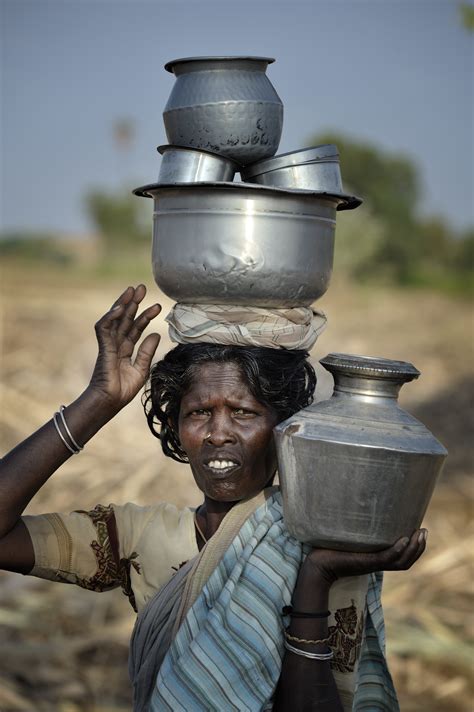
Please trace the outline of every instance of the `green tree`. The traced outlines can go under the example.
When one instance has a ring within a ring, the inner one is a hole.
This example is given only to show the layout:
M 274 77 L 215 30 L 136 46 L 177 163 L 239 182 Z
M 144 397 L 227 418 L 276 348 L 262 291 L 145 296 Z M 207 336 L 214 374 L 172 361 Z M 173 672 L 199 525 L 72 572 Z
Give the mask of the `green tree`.
M 383 279 L 386 275 L 380 275 L 380 271 L 374 272 L 373 266 L 376 261 L 380 244 L 385 240 L 385 223 L 374 215 L 368 206 L 352 211 L 338 213 L 335 249 L 335 269 L 337 273 L 340 269 L 360 281 L 364 281 L 369 277 L 379 276 Z
M 436 216 L 420 219 L 418 232 L 421 252 L 418 268 L 418 280 L 420 284 L 426 283 L 431 286 L 445 287 L 458 292 L 467 292 L 470 288 L 474 266 L 474 232 L 472 228 L 460 233 L 454 232 L 450 225 L 443 218 Z
M 474 226 L 465 230 L 461 236 L 456 242 L 453 258 L 455 268 L 461 273 L 473 275 L 474 271 Z
M 468 2 L 460 3 L 459 7 L 461 15 L 461 19 L 463 26 L 466 30 L 470 32 L 474 32 L 474 5 Z
M 343 180 L 347 192 L 353 192 L 365 199 L 367 212 L 384 225 L 384 229 L 379 231 L 379 239 L 376 247 L 367 261 L 366 273 L 381 271 L 402 284 L 413 280 L 420 251 L 416 210 L 420 194 L 420 185 L 418 171 L 413 161 L 407 156 L 389 153 L 370 143 L 350 138 L 339 133 L 325 132 L 312 137 L 311 145 L 330 143 L 336 144 L 339 150 Z
M 89 192 L 85 199 L 87 212 L 104 244 L 105 248 L 113 254 L 114 250 L 122 251 L 126 248 L 145 245 L 150 242 L 151 230 L 151 202 L 138 198 L 127 191 L 114 194 L 95 189 Z

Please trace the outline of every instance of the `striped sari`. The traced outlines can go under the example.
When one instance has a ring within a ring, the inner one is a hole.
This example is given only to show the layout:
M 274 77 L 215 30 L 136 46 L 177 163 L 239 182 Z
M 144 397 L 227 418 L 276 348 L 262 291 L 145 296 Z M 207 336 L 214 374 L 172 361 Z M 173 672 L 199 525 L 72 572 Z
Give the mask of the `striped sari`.
M 281 616 L 282 606 L 289 605 L 299 569 L 307 550 L 288 534 L 284 524 L 280 494 L 275 487 L 250 500 L 238 504 L 227 514 L 218 531 L 194 560 L 181 569 L 144 609 L 138 618 L 131 644 L 130 671 L 134 689 L 136 712 L 189 711 L 212 711 L 217 712 L 271 710 L 273 696 L 279 679 L 284 650 L 284 625 L 289 622 Z M 362 608 L 349 633 L 343 626 L 329 626 L 334 632 L 334 651 L 333 672 L 344 710 L 398 712 L 399 708 L 391 679 L 385 662 L 383 616 L 380 601 L 381 576 L 357 577 L 366 580 Z M 340 619 L 350 607 L 340 607 L 331 588 L 330 609 Z M 357 591 L 346 586 L 345 596 L 357 595 Z M 360 645 L 356 644 L 355 629 L 360 629 Z M 341 587 L 354 584 L 352 579 L 344 579 Z

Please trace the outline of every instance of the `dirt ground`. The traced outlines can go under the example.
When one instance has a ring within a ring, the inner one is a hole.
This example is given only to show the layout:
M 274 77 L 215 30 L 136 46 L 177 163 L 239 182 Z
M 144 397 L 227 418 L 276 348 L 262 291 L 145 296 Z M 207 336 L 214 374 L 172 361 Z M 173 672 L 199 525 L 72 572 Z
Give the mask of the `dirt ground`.
M 472 313 L 468 303 L 423 291 L 372 288 L 335 280 L 319 306 L 327 312 L 330 324 L 312 352 L 314 362 L 332 351 L 380 356 L 411 361 L 422 373 L 420 380 L 403 387 L 399 403 L 423 421 L 451 452 L 425 521 L 429 531 L 429 550 L 411 572 L 386 575 L 384 602 L 388 632 L 388 653 L 403 711 L 466 712 L 473 709 L 472 668 L 472 544 L 473 534 L 472 501 Z M 2 573 L 0 581 L 0 712 L 108 712 L 131 709 L 126 663 L 128 642 L 134 614 L 120 592 L 95 594 L 26 577 Z M 72 272 L 22 270 L 12 264 L 3 268 L 1 294 L 1 454 L 50 418 L 60 404 L 72 401 L 87 384 L 95 356 L 94 323 L 126 285 L 122 280 L 79 276 Z M 70 459 L 33 500 L 28 513 L 92 508 L 96 503 L 146 502 L 165 499 L 180 505 L 196 505 L 200 499 L 187 467 L 165 459 L 147 429 L 138 398 L 88 444 L 81 456 Z M 164 297 L 158 328 L 164 335 L 158 354 L 163 354 L 169 347 L 163 320 L 171 303 Z M 318 398 L 329 396 L 331 378 L 319 367 Z M 147 305 L 161 298 L 147 271 L 142 278 L 150 286 Z

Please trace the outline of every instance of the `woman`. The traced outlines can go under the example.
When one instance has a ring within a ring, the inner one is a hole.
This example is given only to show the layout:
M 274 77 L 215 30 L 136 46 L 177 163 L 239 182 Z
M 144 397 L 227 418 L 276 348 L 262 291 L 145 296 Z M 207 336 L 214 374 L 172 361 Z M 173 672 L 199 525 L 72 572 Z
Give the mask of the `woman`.
M 342 581 L 366 580 L 367 605 L 346 620 L 346 629 L 366 627 L 354 709 L 371 699 L 372 709 L 398 709 L 379 643 L 377 580 L 366 576 L 380 570 L 408 569 L 425 549 L 426 531 L 411 532 L 389 549 L 373 554 L 352 554 L 316 549 L 308 552 L 285 531 L 278 490 L 270 488 L 277 468 L 272 433 L 275 424 L 311 402 L 315 376 L 303 353 L 231 347 L 177 347 L 154 367 L 144 403 L 151 430 L 160 422 L 160 436 L 165 453 L 181 461 L 188 461 L 205 501 L 194 512 L 163 505 L 138 508 L 133 505 L 98 507 L 91 512 L 21 518 L 22 512 L 35 493 L 72 453 L 77 451 L 136 395 L 145 382 L 160 336 L 151 333 L 142 342 L 132 363 L 132 353 L 145 327 L 159 314 L 160 305 L 154 305 L 135 318 L 146 288 L 128 288 L 96 326 L 99 353 L 90 384 L 81 396 L 1 460 L 0 474 L 0 566 L 5 569 L 78 584 L 97 591 L 122 585 L 139 614 L 131 648 L 131 667 L 136 709 L 206 709 L 343 710 L 353 703 L 341 700 L 330 662 L 335 653 L 329 646 L 346 634 L 343 625 L 328 627 L 329 607 L 333 589 Z M 376 687 L 371 686 L 371 665 L 380 666 Z M 380 703 L 373 701 L 383 687 Z M 345 609 L 334 611 L 341 618 Z

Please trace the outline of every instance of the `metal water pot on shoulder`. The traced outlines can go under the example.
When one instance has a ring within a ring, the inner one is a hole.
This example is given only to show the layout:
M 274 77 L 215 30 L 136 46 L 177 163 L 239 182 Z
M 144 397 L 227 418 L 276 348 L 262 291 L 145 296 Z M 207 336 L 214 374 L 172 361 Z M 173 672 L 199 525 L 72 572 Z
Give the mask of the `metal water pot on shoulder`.
M 319 361 L 334 377 L 334 392 L 331 398 L 303 409 L 276 427 L 275 434 L 285 519 L 289 532 L 297 539 L 313 546 L 351 551 L 375 551 L 391 546 L 398 538 L 410 535 L 421 523 L 447 454 L 446 450 L 425 426 L 399 406 L 397 399 L 401 385 L 419 377 L 419 372 L 411 363 L 343 354 L 331 354 Z

